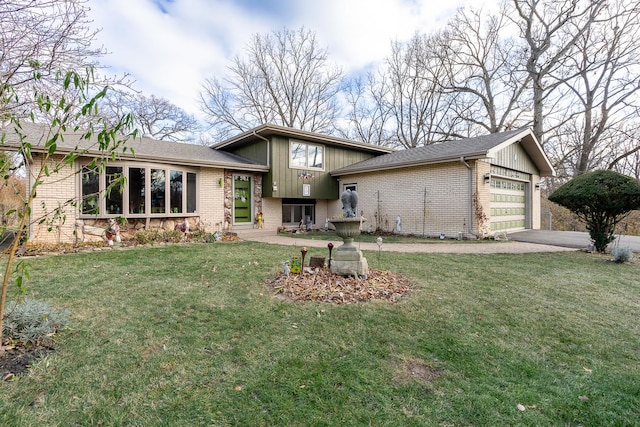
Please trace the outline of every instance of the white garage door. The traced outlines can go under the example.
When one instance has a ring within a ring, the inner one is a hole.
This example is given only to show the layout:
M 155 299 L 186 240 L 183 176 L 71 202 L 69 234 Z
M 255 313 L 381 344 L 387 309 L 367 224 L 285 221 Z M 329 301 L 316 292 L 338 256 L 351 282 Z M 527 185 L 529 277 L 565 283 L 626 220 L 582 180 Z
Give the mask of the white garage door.
M 511 180 L 502 178 L 492 178 L 491 181 L 490 227 L 492 232 L 520 230 L 525 229 L 526 211 L 526 185 L 524 182 Z

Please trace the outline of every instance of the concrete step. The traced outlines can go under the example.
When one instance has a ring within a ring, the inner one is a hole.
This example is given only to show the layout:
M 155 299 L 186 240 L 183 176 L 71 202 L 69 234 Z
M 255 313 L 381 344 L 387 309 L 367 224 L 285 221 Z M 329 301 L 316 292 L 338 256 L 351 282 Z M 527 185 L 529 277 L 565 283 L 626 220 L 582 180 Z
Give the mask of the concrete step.
M 239 238 L 250 238 L 268 236 L 273 236 L 277 235 L 277 229 L 269 229 L 243 228 L 235 227 L 230 231 L 237 234 Z

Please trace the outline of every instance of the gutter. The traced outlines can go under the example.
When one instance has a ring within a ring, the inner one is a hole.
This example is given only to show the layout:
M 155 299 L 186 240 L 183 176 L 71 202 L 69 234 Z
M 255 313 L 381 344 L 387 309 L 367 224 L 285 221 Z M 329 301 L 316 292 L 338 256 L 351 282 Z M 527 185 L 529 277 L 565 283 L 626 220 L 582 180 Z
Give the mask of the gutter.
M 467 159 L 471 160 L 475 160 L 487 158 L 486 152 L 482 152 L 478 153 L 473 153 L 469 154 L 465 157 L 455 158 L 457 157 L 442 157 L 425 160 L 408 161 L 390 164 L 379 164 L 372 166 L 357 168 L 350 166 L 345 167 L 340 169 L 348 169 L 348 172 L 340 172 L 340 170 L 335 170 L 330 172 L 331 176 L 343 176 L 363 173 L 367 173 L 381 171 L 386 171 L 394 169 L 401 169 L 411 167 L 415 167 L 452 162 L 461 161 L 469 168 L 472 168 L 466 161 Z

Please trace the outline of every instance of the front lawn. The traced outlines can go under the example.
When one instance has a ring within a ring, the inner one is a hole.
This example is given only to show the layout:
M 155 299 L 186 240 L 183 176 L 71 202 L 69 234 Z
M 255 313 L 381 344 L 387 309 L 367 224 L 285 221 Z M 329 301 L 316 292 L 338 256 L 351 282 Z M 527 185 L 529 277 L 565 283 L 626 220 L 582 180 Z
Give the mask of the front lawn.
M 414 290 L 395 304 L 382 301 L 345 305 L 290 301 L 274 296 L 264 283 L 273 277 L 294 250 L 290 247 L 244 242 L 182 245 L 31 258 L 31 278 L 27 283 L 29 295 L 71 312 L 71 327 L 56 338 L 56 351 L 37 361 L 27 373 L 0 385 L 0 426 L 140 425 L 191 426 L 319 426 L 566 425 L 571 426 L 634 425 L 640 409 L 640 263 L 620 265 L 610 262 L 608 257 L 575 252 L 516 255 L 474 255 L 382 253 L 379 266 L 376 252 L 365 252 L 371 267 L 401 271 L 415 283 Z M 326 250 L 310 248 L 309 256 Z

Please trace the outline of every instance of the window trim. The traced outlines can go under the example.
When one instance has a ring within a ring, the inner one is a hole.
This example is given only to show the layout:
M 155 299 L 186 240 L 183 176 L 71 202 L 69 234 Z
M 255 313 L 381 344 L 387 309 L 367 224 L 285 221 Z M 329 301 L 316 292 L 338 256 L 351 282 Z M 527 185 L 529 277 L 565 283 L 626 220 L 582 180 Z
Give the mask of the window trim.
M 304 219 L 304 212 L 307 207 L 311 208 L 311 218 L 312 224 L 316 224 L 317 219 L 316 217 L 317 211 L 316 213 L 317 204 L 315 199 L 301 199 L 298 198 L 294 199 L 282 199 L 282 221 L 283 225 L 299 225 L 299 221 L 289 222 L 284 221 L 285 214 L 285 210 L 289 210 L 290 219 L 295 219 L 295 214 L 294 210 L 297 208 L 301 208 L 301 213 L 303 217 L 301 220 Z
M 134 219 L 138 218 L 194 217 L 199 216 L 198 210 L 200 204 L 199 191 L 201 185 L 199 176 L 201 176 L 199 169 L 179 165 L 130 162 L 109 162 L 108 167 L 122 167 L 122 174 L 126 177 L 126 182 L 122 190 L 122 213 L 107 213 L 106 196 L 107 179 L 106 168 L 99 172 L 99 194 L 98 213 L 83 213 L 83 170 L 90 166 L 90 162 L 78 162 L 79 173 L 77 194 L 80 201 L 77 208 L 79 219 L 124 217 Z M 130 189 L 129 178 L 131 169 L 144 169 L 145 182 L 143 187 L 145 213 L 130 213 Z M 151 170 L 165 170 L 165 213 L 151 213 Z M 171 207 L 171 172 L 182 172 L 182 212 L 173 213 Z M 188 212 L 190 203 L 188 198 L 189 192 L 189 174 L 195 174 L 195 212 Z
M 343 192 L 347 190 L 350 190 L 357 193 L 357 183 L 346 183 L 344 184 L 343 185 Z
M 319 171 L 325 171 L 326 148 L 324 144 L 319 144 L 309 143 L 305 141 L 291 139 L 289 142 L 289 169 L 305 169 Z M 317 167 L 309 166 L 309 147 L 316 147 L 322 149 L 322 167 Z M 293 145 L 295 144 L 301 145 L 305 146 L 305 165 L 300 165 L 294 164 L 293 159 Z

